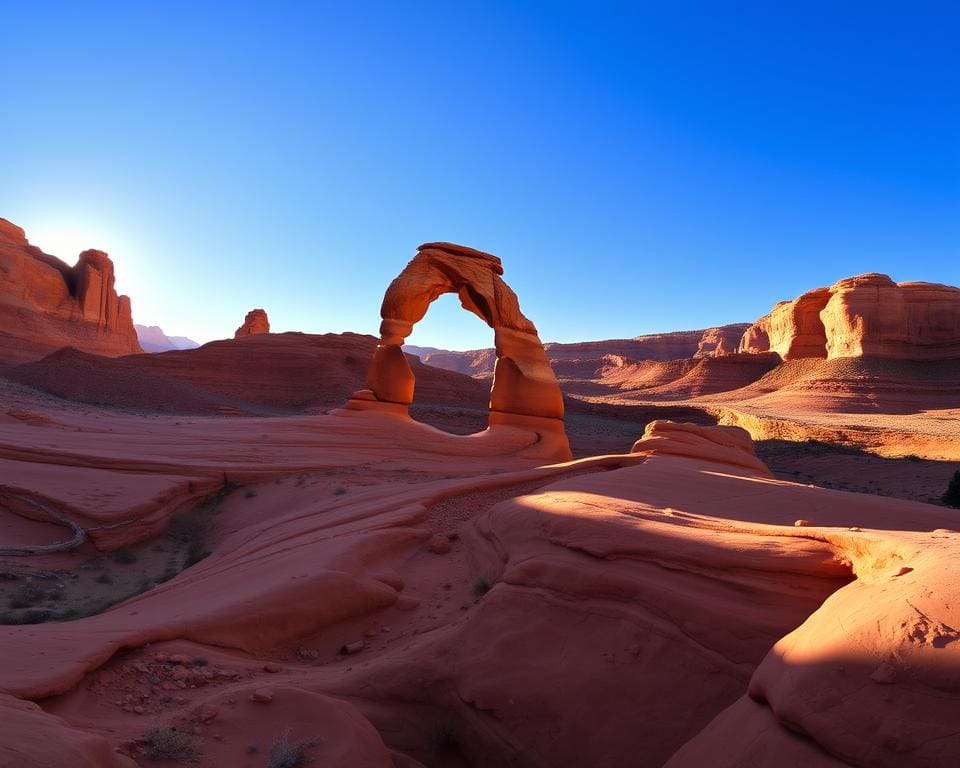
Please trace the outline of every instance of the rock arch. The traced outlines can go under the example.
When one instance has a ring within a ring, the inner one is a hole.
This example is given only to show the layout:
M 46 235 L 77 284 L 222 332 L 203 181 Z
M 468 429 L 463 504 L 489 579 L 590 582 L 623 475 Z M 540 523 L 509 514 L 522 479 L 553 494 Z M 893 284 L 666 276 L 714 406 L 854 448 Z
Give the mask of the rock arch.
M 385 410 L 405 414 L 413 401 L 415 378 L 401 347 L 415 324 L 423 318 L 432 302 L 445 293 L 456 293 L 463 307 L 475 314 L 494 330 L 496 361 L 489 406 L 489 428 L 505 425 L 530 429 L 543 436 L 550 435 L 555 460 L 569 459 L 570 454 L 563 424 L 564 406 L 561 392 L 534 324 L 522 314 L 516 294 L 502 279 L 503 269 L 499 258 L 461 245 L 440 242 L 421 245 L 416 255 L 386 290 L 381 309 L 380 341 L 368 370 L 367 389 L 354 394 L 347 407 L 354 410 Z

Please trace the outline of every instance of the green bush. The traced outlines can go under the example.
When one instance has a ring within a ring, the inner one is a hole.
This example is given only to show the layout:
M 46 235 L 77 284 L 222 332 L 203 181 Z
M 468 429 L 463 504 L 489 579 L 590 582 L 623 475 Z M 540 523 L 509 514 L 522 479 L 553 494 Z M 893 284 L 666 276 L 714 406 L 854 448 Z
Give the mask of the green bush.
M 268 768 L 298 768 L 309 763 L 309 752 L 317 743 L 317 739 L 312 739 L 295 742 L 290 742 L 290 731 L 288 728 L 274 740 L 270 746 Z
M 184 762 L 192 761 L 196 758 L 197 750 L 193 735 L 171 726 L 161 726 L 153 729 L 147 733 L 143 739 L 146 745 L 146 756 L 152 760 L 172 760 Z

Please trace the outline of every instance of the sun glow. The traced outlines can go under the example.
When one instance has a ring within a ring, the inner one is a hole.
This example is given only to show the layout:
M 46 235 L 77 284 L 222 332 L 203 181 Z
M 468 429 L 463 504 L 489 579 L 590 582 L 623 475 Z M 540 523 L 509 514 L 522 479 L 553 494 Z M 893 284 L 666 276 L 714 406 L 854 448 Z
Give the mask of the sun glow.
M 107 252 L 116 266 L 117 289 L 122 293 L 125 287 L 135 283 L 135 261 L 134 252 L 127 240 L 117 231 L 89 223 L 80 224 L 67 220 L 48 218 L 25 227 L 30 243 L 36 246 L 46 253 L 57 257 L 69 265 L 75 264 L 80 254 L 86 250 L 93 249 Z

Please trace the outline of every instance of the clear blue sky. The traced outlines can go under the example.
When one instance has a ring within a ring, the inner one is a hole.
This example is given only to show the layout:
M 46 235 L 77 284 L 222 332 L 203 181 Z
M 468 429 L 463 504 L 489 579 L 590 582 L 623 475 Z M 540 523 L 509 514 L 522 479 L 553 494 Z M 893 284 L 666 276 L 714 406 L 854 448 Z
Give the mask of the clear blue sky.
M 381 3 L 53 3 L 7 0 L 0 19 L 0 214 L 25 227 L 35 243 L 72 262 L 81 246 L 101 247 L 116 259 L 120 289 L 132 295 L 135 319 L 203 340 L 230 335 L 250 307 L 265 306 L 276 330 L 375 332 L 383 290 L 423 241 L 452 240 L 495 253 L 544 341 L 597 339 L 753 320 L 778 300 L 857 272 L 882 271 L 897 279 L 960 283 L 960 3 L 886 2 L 709 3 L 411 2 Z M 455 349 L 490 345 L 488 329 L 449 300 L 440 301 L 411 341 Z

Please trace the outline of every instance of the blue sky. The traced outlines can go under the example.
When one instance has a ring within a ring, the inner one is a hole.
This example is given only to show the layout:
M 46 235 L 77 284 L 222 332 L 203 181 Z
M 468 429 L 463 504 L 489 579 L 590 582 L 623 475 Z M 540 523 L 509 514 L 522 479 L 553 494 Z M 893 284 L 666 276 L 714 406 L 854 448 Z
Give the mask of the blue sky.
M 619 337 L 756 319 L 777 301 L 852 274 L 876 270 L 903 279 L 960 284 L 960 4 L 950 3 L 410 3 L 53 3 L 4 2 L 0 39 L 0 87 L 6 110 L 0 134 L 0 215 L 22 225 L 35 243 L 72 263 L 83 246 L 107 249 L 117 263 L 119 287 L 132 296 L 135 320 L 203 340 L 229 336 L 251 306 L 266 307 L 275 330 L 376 332 L 383 290 L 423 241 L 452 240 L 495 253 L 545 342 Z M 445 296 L 417 329 L 411 342 L 453 348 L 489 346 L 490 330 Z

